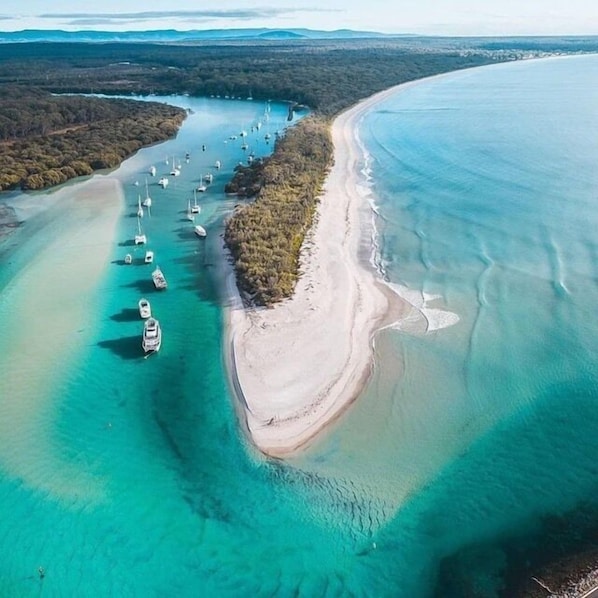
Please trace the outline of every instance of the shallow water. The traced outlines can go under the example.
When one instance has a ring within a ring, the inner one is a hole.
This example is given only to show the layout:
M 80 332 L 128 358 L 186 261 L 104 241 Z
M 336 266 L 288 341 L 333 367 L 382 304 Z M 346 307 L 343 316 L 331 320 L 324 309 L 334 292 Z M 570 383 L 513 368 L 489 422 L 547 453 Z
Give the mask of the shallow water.
M 553 533 L 543 517 L 565 513 L 583 503 L 595 506 L 597 479 L 592 442 L 598 429 L 596 347 L 596 216 L 598 140 L 598 57 L 570 59 L 517 63 L 453 74 L 409 89 L 377 106 L 359 127 L 379 216 L 381 263 L 390 282 L 435 298 L 428 306 L 458 315 L 457 324 L 426 333 L 418 326 L 386 331 L 378 336 L 376 371 L 369 388 L 327 436 L 289 463 L 264 460 L 244 441 L 223 371 L 219 265 L 221 221 L 235 203 L 221 192 L 234 164 L 246 155 L 231 137 L 263 117 L 264 103 L 166 98 L 195 110 L 175 140 L 143 150 L 112 174 L 123 181 L 126 199 L 110 262 L 87 297 L 85 324 L 47 350 L 29 321 L 41 289 L 72 264 L 61 259 L 61 242 L 70 240 L 77 222 L 76 206 L 36 193 L 9 201 L 30 219 L 0 246 L 0 312 L 8 332 L 0 337 L 0 510 L 0 596 L 56 595 L 359 596 L 496 595 L 518 559 L 540 554 Z M 151 163 L 159 170 L 148 182 L 154 205 L 141 224 L 170 285 L 165 293 L 154 292 L 142 250 L 129 244 L 136 230 L 136 202 Z M 161 354 L 143 360 L 136 300 L 145 294 L 165 330 Z M 224 167 L 201 200 L 202 211 L 197 220 L 210 231 L 206 241 L 197 240 L 184 216 L 192 188 L 219 158 Z M 164 191 L 155 184 L 174 156 L 182 160 L 182 173 Z M 59 335 L 82 316 L 66 304 L 57 325 Z M 271 104 L 271 132 L 286 125 L 286 107 Z M 121 264 L 127 251 L 136 257 L 133 266 Z M 271 149 L 255 139 L 256 152 Z M 40 565 L 47 571 L 43 581 L 36 574 Z
M 377 338 L 377 369 L 369 389 L 329 438 L 319 443 L 303 466 L 325 467 L 329 475 L 364 480 L 387 505 L 387 525 L 380 528 L 377 546 L 404 544 L 402 566 L 395 563 L 396 575 L 416 596 L 432 590 L 439 561 L 452 559 L 436 590 L 437 595 L 494 595 L 504 583 L 504 573 L 513 565 L 513 552 L 531 536 L 536 544 L 516 556 L 520 560 L 539 560 L 554 531 L 547 516 L 565 516 L 582 502 L 589 511 L 595 507 L 598 481 L 594 443 L 598 427 L 598 321 L 594 313 L 598 298 L 598 244 L 596 238 L 598 183 L 598 124 L 597 101 L 598 57 L 591 56 L 503 65 L 454 74 L 408 89 L 381 104 L 366 117 L 360 130 L 367 151 L 381 238 L 381 262 L 389 282 L 437 296 L 434 306 L 459 315 L 458 324 L 426 334 L 386 331 Z M 579 541 L 593 532 L 591 519 L 575 529 Z

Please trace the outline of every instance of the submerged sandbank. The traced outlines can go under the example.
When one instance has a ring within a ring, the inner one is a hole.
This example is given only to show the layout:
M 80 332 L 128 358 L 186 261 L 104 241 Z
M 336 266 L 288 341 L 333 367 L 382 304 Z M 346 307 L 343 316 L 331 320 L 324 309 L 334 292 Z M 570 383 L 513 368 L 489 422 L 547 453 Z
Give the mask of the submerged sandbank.
M 373 96 L 340 115 L 333 123 L 334 165 L 326 181 L 314 227 L 306 239 L 302 252 L 301 267 L 302 275 L 292 298 L 270 309 L 244 309 L 233 279 L 229 285 L 229 291 L 233 298 L 228 313 L 228 336 L 229 364 L 233 387 L 245 412 L 248 430 L 255 445 L 264 453 L 274 456 L 284 456 L 303 446 L 319 431 L 342 412 L 361 392 L 370 375 L 373 362 L 373 341 L 376 331 L 403 318 L 413 308 L 387 286 L 370 263 L 375 237 L 372 208 L 361 170 L 364 157 L 357 135 L 358 124 L 367 112 L 388 96 L 419 82 L 400 85 Z
M 98 286 L 110 265 L 118 223 L 124 204 L 123 190 L 117 179 L 94 175 L 90 180 L 53 191 L 52 204 L 53 217 L 35 234 L 44 238 L 43 249 L 32 254 L 23 268 L 19 269 L 2 290 L 0 298 L 0 316 L 4 321 L 0 350 L 0 395 L 3 399 L 0 405 L 0 437 L 4 440 L 0 449 L 0 463 L 4 471 L 33 487 L 43 489 L 54 496 L 79 495 L 81 488 L 68 463 L 56 463 L 50 424 L 58 415 L 57 405 L 48 401 L 53 389 L 61 385 L 82 345 L 90 342 L 98 293 Z M 85 481 L 88 493 L 97 495 L 100 491 L 90 477 Z M 39 202 L 39 194 L 30 201 Z M 22 200 L 24 207 L 30 199 Z M 21 250 L 30 253 L 25 245 Z

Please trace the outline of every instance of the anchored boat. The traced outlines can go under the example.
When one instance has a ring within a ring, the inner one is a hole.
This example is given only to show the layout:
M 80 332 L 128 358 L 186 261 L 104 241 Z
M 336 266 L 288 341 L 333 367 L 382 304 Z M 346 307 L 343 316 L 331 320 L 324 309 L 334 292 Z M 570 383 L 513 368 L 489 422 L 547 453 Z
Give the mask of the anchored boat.
M 155 352 L 159 351 L 161 346 L 162 334 L 159 322 L 156 318 L 151 317 L 145 321 L 142 342 L 142 347 L 146 353 Z

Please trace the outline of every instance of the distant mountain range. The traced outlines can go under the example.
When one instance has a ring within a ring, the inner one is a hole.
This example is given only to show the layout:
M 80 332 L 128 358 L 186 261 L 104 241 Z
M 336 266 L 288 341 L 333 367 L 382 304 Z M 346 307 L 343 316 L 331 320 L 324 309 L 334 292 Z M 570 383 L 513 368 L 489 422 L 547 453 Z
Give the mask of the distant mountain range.
M 26 30 L 10 32 L 0 32 L 0 43 L 19 42 L 155 42 L 159 43 L 172 42 L 187 42 L 213 40 L 271 40 L 318 39 L 354 39 L 396 37 L 406 37 L 365 31 L 356 31 L 345 29 L 330 31 L 313 30 L 301 28 L 297 29 L 288 29 L 249 28 L 245 29 L 221 29 L 184 31 L 172 30 L 128 31 L 123 32 L 105 31 Z

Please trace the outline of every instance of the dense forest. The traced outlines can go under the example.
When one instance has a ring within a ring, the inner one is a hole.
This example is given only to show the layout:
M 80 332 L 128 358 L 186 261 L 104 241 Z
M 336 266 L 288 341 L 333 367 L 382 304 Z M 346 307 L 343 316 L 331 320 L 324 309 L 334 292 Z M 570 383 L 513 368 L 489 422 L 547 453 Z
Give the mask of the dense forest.
M 142 147 L 168 138 L 174 135 L 185 117 L 185 110 L 156 103 L 143 103 L 126 100 L 55 96 L 39 89 L 5 85 L 0 87 L 0 190 L 19 188 L 32 190 L 56 185 L 78 176 L 91 174 L 95 170 L 114 167 Z
M 50 93 L 164 94 L 187 93 L 192 95 L 282 100 L 310 107 L 314 113 L 277 141 L 272 157 L 239 171 L 227 188 L 256 199 L 235 212 L 226 224 L 225 238 L 234 259 L 240 289 L 256 304 L 268 305 L 291 295 L 298 276 L 298 256 L 305 234 L 310 227 L 323 180 L 332 161 L 333 151 L 329 136 L 330 118 L 365 97 L 397 84 L 430 75 L 514 58 L 508 54 L 439 44 L 409 48 L 400 40 L 292 41 L 266 43 L 229 42 L 196 45 L 47 43 L 0 44 L 0 138 L 1 190 L 17 186 L 32 189 L 54 184 L 97 168 L 114 166 L 139 148 L 174 134 L 183 117 L 181 111 L 159 105 L 68 96 L 54 97 Z
M 298 276 L 299 254 L 305 234 L 312 225 L 317 200 L 332 160 L 333 150 L 328 123 L 321 118 L 307 117 L 280 139 L 272 156 L 264 161 L 243 171 L 252 170 L 258 174 L 261 185 L 256 201 L 238 210 L 228 221 L 225 233 L 225 241 L 232 254 L 240 288 L 252 302 L 261 305 L 268 305 L 292 294 Z
M 332 115 L 359 99 L 398 83 L 432 74 L 494 62 L 496 55 L 487 51 L 424 48 L 415 50 L 405 48 L 403 43 L 386 40 L 307 41 L 297 40 L 292 42 L 246 43 L 234 42 L 205 45 L 171 45 L 120 43 L 98 44 L 66 43 L 0 44 L 0 84 L 21 83 L 55 92 L 126 94 L 154 94 L 188 93 L 192 95 L 286 100 L 306 105 L 322 114 Z

